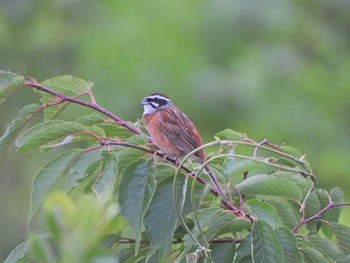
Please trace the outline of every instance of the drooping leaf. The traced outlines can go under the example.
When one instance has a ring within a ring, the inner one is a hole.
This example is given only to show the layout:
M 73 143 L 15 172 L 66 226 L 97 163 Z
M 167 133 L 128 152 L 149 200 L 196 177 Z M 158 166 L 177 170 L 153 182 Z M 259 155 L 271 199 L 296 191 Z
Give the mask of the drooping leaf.
M 40 84 L 54 91 L 67 96 L 71 97 L 75 97 L 80 95 L 91 90 L 91 87 L 94 85 L 90 82 L 87 82 L 79 78 L 67 75 L 63 75 L 50 79 L 44 81 Z M 57 117 L 60 112 L 66 107 L 68 103 L 66 102 L 53 106 L 47 107 L 44 112 L 45 112 L 45 119 L 46 121 Z M 57 102 L 57 98 L 49 93 L 35 90 L 42 95 L 41 102 L 44 104 Z
M 253 214 L 254 217 L 261 220 L 262 219 L 264 220 L 271 225 L 271 227 L 275 228 L 281 224 L 280 218 L 277 213 L 277 212 L 273 206 L 263 201 L 255 199 L 251 199 L 246 202 L 246 204 L 247 212 Z
M 346 226 L 336 223 L 331 223 L 332 228 L 334 231 L 334 233 L 338 246 L 345 256 L 350 255 L 350 228 Z
M 141 159 L 130 164 L 123 172 L 121 181 L 119 187 L 119 201 L 122 213 L 129 223 L 134 232 L 136 243 L 135 251 L 137 253 L 141 236 L 142 225 L 143 219 L 151 201 L 153 195 L 155 191 L 156 183 L 154 175 L 154 168 L 153 159 L 145 161 Z
M 256 175 L 248 178 L 240 183 L 236 185 L 236 187 L 241 195 L 254 195 L 258 194 L 262 195 L 281 196 L 286 197 L 300 201 L 302 197 L 302 193 L 300 189 L 293 181 L 272 175 L 260 174 L 261 175 Z
M 220 140 L 223 139 L 228 140 L 239 141 L 247 138 L 246 134 L 240 133 L 235 131 L 231 129 L 226 129 L 216 134 L 214 137 L 216 140 Z
M 302 262 L 302 257 L 297 247 L 297 240 L 293 234 L 290 230 L 283 226 L 279 226 L 275 231 L 278 237 L 281 244 L 284 255 L 284 262 L 287 263 L 297 263 Z
M 44 197 L 47 193 L 50 187 L 60 175 L 64 174 L 69 167 L 77 156 L 81 153 L 82 149 L 72 149 L 61 154 L 54 159 L 50 161 L 41 168 L 38 173 L 35 177 L 33 181 L 31 194 L 30 209 L 27 220 L 29 224 L 29 222 L 35 212 L 38 208 L 42 201 Z
M 169 178 L 163 180 L 158 186 L 144 218 L 144 225 L 151 242 L 153 248 L 159 250 L 160 261 L 164 262 L 171 250 L 172 238 L 179 219 L 178 218 L 175 210 L 173 198 L 173 178 Z M 187 181 L 183 177 L 179 177 L 176 183 L 176 190 L 179 207 L 181 212 L 183 204 L 185 190 L 187 187 Z
M 114 152 L 104 150 L 106 151 L 102 151 L 101 156 L 101 172 L 97 179 L 96 180 L 93 186 L 93 190 L 98 196 L 102 196 L 107 193 L 111 193 L 113 189 L 114 184 L 118 171 L 118 167 L 117 165 L 118 161 L 117 156 Z
M 14 91 L 16 89 L 22 86 L 24 86 L 24 78 L 21 76 L 17 74 L 9 72 L 0 71 L 0 103 L 2 103 L 8 95 Z
M 59 120 L 51 120 L 46 122 L 39 124 L 25 131 L 16 141 L 16 145 L 20 151 L 26 152 L 30 151 L 39 147 L 45 147 L 49 148 L 54 146 L 53 142 L 59 139 L 64 139 L 68 136 L 72 136 L 76 139 L 79 133 L 89 132 L 92 127 L 86 127 L 82 125 L 72 122 L 67 122 Z M 95 129 L 96 127 L 91 130 L 99 136 L 103 136 L 104 135 L 103 131 L 99 131 Z M 92 136 L 89 137 L 95 140 Z M 72 138 L 69 142 L 73 141 Z
M 66 192 L 69 192 L 80 184 L 77 182 L 83 178 L 85 178 L 84 177 L 90 166 L 94 161 L 99 160 L 101 153 L 99 150 L 94 150 L 82 154 L 82 155 L 78 157 L 76 161 L 71 166 L 67 175 L 66 186 Z
M 251 236 L 252 256 L 254 262 L 269 263 L 279 263 L 284 262 L 284 257 L 283 253 L 282 246 L 276 233 L 270 225 L 270 224 L 263 220 L 258 220 L 254 222 L 251 232 Z
M 3 135 L 1 136 L 0 141 L 0 153 L 4 151 L 7 147 L 15 138 L 19 133 L 21 130 L 25 125 L 40 108 L 41 107 L 37 104 L 31 104 L 22 108 L 19 113 L 19 116 L 7 125 L 6 129 Z

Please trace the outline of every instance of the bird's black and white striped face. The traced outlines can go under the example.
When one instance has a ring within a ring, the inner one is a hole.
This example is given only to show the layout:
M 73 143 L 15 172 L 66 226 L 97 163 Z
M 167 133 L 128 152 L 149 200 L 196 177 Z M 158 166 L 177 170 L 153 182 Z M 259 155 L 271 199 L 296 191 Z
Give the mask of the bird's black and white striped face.
M 143 115 L 149 114 L 154 112 L 160 109 L 162 109 L 173 105 L 170 99 L 164 95 L 159 93 L 155 93 L 154 94 L 150 94 L 150 95 L 145 97 L 140 103 L 140 104 L 144 106 L 144 111 Z

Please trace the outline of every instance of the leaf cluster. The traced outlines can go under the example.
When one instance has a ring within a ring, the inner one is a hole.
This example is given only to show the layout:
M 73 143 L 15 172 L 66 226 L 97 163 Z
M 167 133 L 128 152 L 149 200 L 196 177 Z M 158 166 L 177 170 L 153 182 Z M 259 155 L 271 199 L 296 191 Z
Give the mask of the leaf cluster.
M 189 154 L 181 163 L 159 152 L 148 143 L 152 140 L 145 134 L 141 123 L 132 123 L 124 121 L 98 105 L 91 90 L 93 84 L 71 76 L 61 76 L 39 83 L 8 72 L 0 72 L 0 102 L 15 90 L 32 87 L 43 96 L 39 103 L 24 106 L 16 119 L 9 123 L 0 140 L 0 153 L 13 141 L 20 151 L 26 153 L 35 150 L 47 151 L 56 148 L 64 149 L 61 153 L 42 167 L 33 179 L 28 220 L 29 225 L 34 214 L 41 209 L 46 226 L 44 233 L 33 233 L 8 256 L 6 262 L 224 262 L 348 262 L 350 258 L 350 227 L 338 223 L 343 206 L 350 205 L 343 202 L 343 192 L 337 187 L 328 192 L 316 187 L 317 181 L 306 158 L 292 147 L 273 145 L 267 141 L 256 143 L 245 135 L 228 129 L 218 133 L 213 142 L 203 146 L 208 152 L 207 162 L 222 186 L 228 201 L 224 202 L 202 168 L 188 160 Z M 91 108 L 92 114 L 77 117 L 73 122 L 60 119 L 60 113 L 68 109 L 71 103 Z M 65 189 L 50 194 L 50 189 L 60 179 L 65 179 Z M 37 125 L 29 126 L 31 118 L 42 113 L 43 118 Z

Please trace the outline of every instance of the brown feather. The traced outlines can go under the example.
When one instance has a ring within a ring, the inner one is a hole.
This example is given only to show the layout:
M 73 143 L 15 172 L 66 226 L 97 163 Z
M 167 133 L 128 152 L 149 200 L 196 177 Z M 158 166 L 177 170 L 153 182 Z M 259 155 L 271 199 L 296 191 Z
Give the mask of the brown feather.
M 201 137 L 194 125 L 187 117 L 187 116 L 174 106 L 170 106 L 159 110 L 153 113 L 144 116 L 145 124 L 151 137 L 159 148 L 166 154 L 177 157 L 182 157 L 202 145 Z M 204 151 L 202 149 L 194 155 L 195 160 L 203 164 L 205 158 Z

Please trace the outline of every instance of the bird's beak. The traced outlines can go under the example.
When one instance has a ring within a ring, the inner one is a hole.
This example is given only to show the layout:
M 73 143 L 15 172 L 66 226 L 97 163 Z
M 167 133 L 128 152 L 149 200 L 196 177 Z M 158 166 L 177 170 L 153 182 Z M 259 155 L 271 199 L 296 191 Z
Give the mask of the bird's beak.
M 149 103 L 147 102 L 146 98 L 144 98 L 144 99 L 140 101 L 141 106 L 142 105 L 145 105 Z

